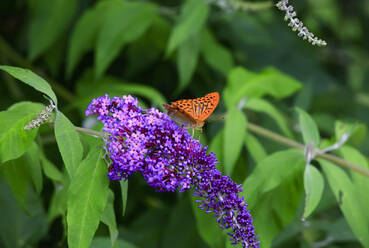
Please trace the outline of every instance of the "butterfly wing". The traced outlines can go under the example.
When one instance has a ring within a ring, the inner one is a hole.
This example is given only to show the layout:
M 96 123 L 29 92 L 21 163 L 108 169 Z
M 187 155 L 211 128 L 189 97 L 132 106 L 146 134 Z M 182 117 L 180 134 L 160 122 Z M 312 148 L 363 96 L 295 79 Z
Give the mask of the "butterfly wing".
M 197 127 L 197 123 L 187 114 L 179 108 L 177 102 L 173 102 L 169 105 L 167 104 L 163 104 L 164 107 L 167 111 L 167 113 L 173 120 L 182 124 L 186 127 L 184 128 L 192 128 Z
M 212 113 L 216 107 L 219 101 L 219 94 L 218 92 L 214 92 L 208 94 L 203 97 L 198 98 L 194 99 L 186 99 L 177 101 L 176 103 L 179 110 L 187 115 L 191 118 L 196 121 L 205 121 Z
M 190 118 L 194 120 L 196 120 L 197 119 L 193 108 L 193 100 L 196 100 L 194 99 L 181 99 L 183 100 L 179 100 L 171 104 L 174 106 L 181 112 L 185 114 Z
M 196 114 L 197 112 L 198 120 L 203 121 L 205 121 L 213 112 L 217 106 L 219 102 L 219 94 L 218 92 L 214 92 L 206 95 L 204 97 L 198 98 L 198 104 L 195 109 Z

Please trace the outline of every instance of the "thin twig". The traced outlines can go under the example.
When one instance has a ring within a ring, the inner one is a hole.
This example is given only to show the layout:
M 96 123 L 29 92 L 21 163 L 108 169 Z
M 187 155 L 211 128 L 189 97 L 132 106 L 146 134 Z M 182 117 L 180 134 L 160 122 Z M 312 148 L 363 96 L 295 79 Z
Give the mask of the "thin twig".
M 277 142 L 283 144 L 287 146 L 304 150 L 305 146 L 295 141 L 280 135 L 269 130 L 252 123 L 248 122 L 247 126 L 249 130 L 253 132 L 268 138 Z
M 248 130 L 252 132 L 285 145 L 291 147 L 299 149 L 304 150 L 305 146 L 302 144 L 288 138 L 282 136 L 276 133 L 264 128 L 252 123 L 248 122 L 247 126 Z M 353 170 L 368 177 L 369 177 L 369 170 L 365 168 L 343 159 L 337 156 L 330 154 L 322 153 L 317 150 L 316 156 L 330 161 L 334 163 Z M 211 118 L 211 120 L 225 120 L 225 115 L 219 115 Z
M 166 16 L 170 16 L 171 17 L 177 14 L 178 14 L 178 9 L 180 8 L 176 7 L 172 8 L 161 6 L 160 8 L 159 6 L 159 11 L 162 15 Z
M 266 129 L 252 123 L 248 123 L 248 129 L 254 133 L 255 133 L 270 139 L 286 145 L 290 147 L 298 148 L 299 149 L 304 150 L 305 146 L 301 144 L 290 139 L 284 137 L 278 134 Z M 366 176 L 369 177 L 369 170 L 348 161 L 336 156 L 331 154 L 321 153 L 320 154 L 318 150 L 316 157 L 319 157 L 330 161 L 335 163 L 353 170 Z
M 75 127 L 78 132 L 79 130 L 79 132 L 87 134 L 95 137 L 104 138 L 104 134 L 103 132 L 99 132 L 94 130 L 88 129 L 87 128 Z

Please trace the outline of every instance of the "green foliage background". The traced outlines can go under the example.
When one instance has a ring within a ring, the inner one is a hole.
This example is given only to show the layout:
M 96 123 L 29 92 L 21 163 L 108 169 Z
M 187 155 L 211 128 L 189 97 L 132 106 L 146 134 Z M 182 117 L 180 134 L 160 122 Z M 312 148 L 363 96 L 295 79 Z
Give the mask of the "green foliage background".
M 86 118 L 84 112 L 92 98 L 106 94 L 112 96 L 135 95 L 143 106 L 155 106 L 162 110 L 162 103 L 184 98 L 195 98 L 217 90 L 221 96 L 221 101 L 213 116 L 227 115 L 226 121 L 209 121 L 201 134 L 201 142 L 217 154 L 218 168 L 244 186 L 243 194 L 249 206 L 262 247 L 369 247 L 369 178 L 319 157 L 306 167 L 303 151 L 283 145 L 281 139 L 272 141 L 260 133 L 255 135 L 255 125 L 306 145 L 312 142 L 321 148 L 327 147 L 340 140 L 343 134 L 351 134 L 349 141 L 333 153 L 368 170 L 369 143 L 366 133 L 369 117 L 369 59 L 368 44 L 369 1 L 351 1 L 315 0 L 291 2 L 300 18 L 312 33 L 328 42 L 327 47 L 315 47 L 298 37 L 283 20 L 284 14 L 274 7 L 275 2 L 230 0 L 141 1 L 137 0 L 40 0 L 18 1 L 2 0 L 0 12 L 0 64 L 14 67 L 1 66 L 0 90 L 0 247 L 12 248 L 23 247 L 231 247 L 225 232 L 218 228 L 213 217 L 200 211 L 191 193 L 158 193 L 148 187 L 140 175 L 133 175 L 127 183 L 109 182 L 106 176 L 107 167 L 103 160 L 100 139 L 76 132 L 75 125 L 101 130 L 101 126 Z M 38 130 L 26 131 L 22 128 L 49 102 L 40 92 L 52 99 L 59 106 L 52 125 L 43 125 Z

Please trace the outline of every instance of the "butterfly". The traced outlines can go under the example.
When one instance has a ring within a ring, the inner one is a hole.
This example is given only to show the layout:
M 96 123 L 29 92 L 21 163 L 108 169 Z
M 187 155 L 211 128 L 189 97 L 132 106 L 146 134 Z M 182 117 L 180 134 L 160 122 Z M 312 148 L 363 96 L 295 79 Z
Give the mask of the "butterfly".
M 178 100 L 169 104 L 163 104 L 164 108 L 167 110 L 167 114 L 174 120 L 184 125 L 185 128 L 190 128 L 198 130 L 202 130 L 205 120 L 210 116 L 217 106 L 219 101 L 219 92 L 214 92 L 208 94 L 203 97 L 192 99 L 184 99 Z

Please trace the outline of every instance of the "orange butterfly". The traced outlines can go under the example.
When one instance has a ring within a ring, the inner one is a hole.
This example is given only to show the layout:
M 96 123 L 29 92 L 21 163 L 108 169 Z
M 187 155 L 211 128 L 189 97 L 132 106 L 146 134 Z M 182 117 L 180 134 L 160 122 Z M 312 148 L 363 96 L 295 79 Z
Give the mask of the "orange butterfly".
M 214 92 L 208 94 L 203 97 L 192 99 L 184 99 L 173 102 L 169 105 L 167 104 L 163 104 L 164 108 L 166 109 L 169 116 L 174 120 L 178 122 L 183 124 L 185 128 L 190 128 L 194 129 L 201 130 L 204 124 L 204 121 L 210 116 L 217 106 L 219 101 L 219 92 Z

